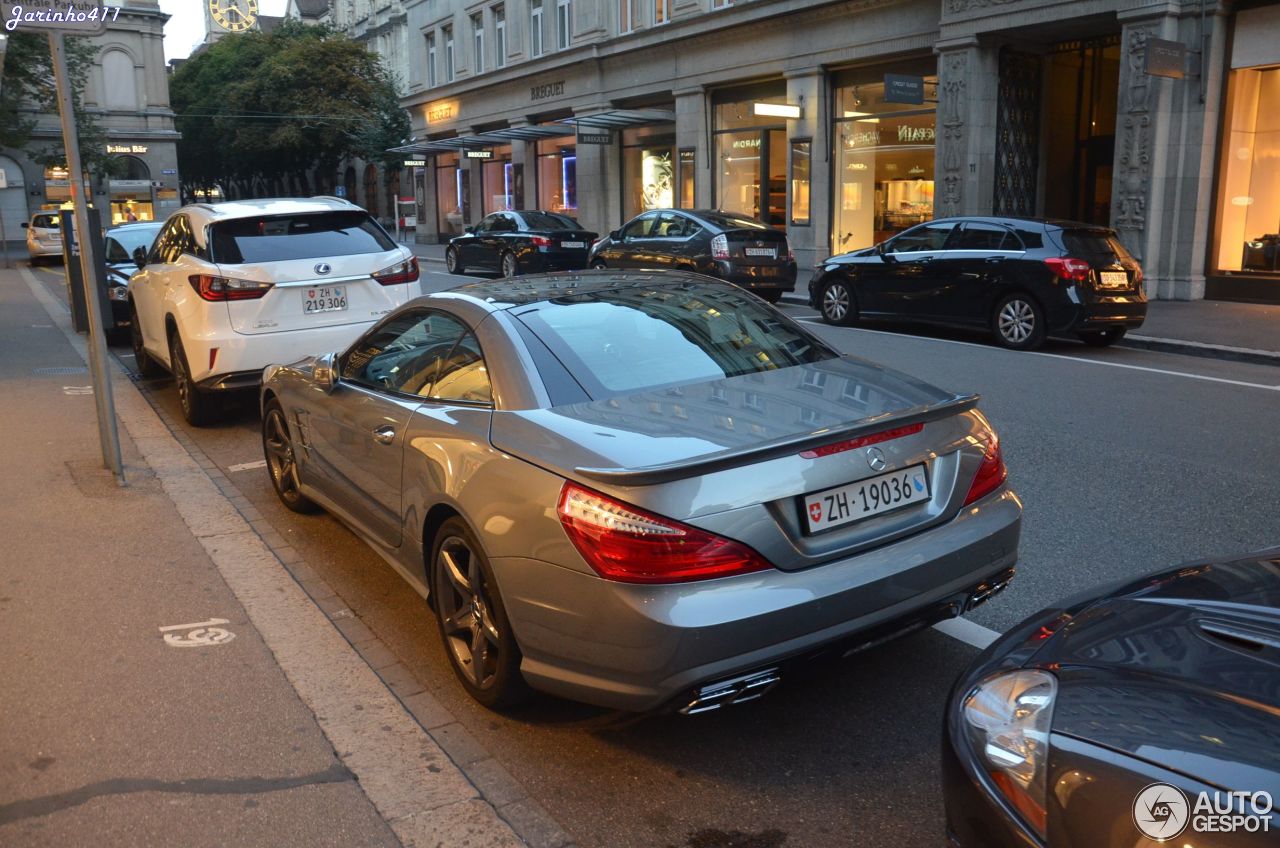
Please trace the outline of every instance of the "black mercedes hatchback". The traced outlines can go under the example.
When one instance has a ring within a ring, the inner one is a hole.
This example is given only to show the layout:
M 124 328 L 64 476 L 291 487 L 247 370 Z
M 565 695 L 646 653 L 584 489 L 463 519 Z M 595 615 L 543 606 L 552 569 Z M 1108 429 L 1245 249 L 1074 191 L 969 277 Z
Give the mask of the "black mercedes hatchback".
M 1089 345 L 1109 346 L 1143 323 L 1147 309 L 1142 269 L 1109 228 L 1069 221 L 987 217 L 944 218 L 915 226 L 871 248 L 831 257 L 818 267 L 809 284 L 809 302 L 830 323 L 849 326 L 861 318 L 895 319 L 989 330 L 997 342 L 1012 349 L 1037 349 L 1048 336 L 1076 336 Z
M 485 217 L 477 225 L 467 228 L 465 234 L 451 239 L 445 255 L 448 272 L 460 275 L 470 270 L 494 271 L 510 278 L 523 273 L 562 270 L 580 270 L 587 267 L 588 255 L 597 234 L 584 229 L 575 219 L 560 213 L 532 210 L 495 212 Z
M 647 269 L 670 269 L 695 271 L 739 285 L 774 303 L 795 286 L 797 266 L 785 233 L 745 215 L 711 210 L 652 210 L 636 217 L 598 243 L 592 251 L 591 266 L 598 268 Z
M 1187 564 L 1068 599 L 1025 620 L 991 644 L 956 683 L 946 710 L 942 752 L 948 844 L 952 848 L 1082 848 L 1163 844 L 1249 848 L 1280 845 L 1280 572 L 1280 547 L 1241 557 Z

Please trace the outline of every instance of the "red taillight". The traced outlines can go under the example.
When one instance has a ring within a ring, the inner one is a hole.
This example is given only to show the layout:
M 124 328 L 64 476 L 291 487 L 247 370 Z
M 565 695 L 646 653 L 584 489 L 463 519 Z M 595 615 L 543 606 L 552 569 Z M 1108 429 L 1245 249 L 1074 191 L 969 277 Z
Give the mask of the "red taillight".
M 686 582 L 748 573 L 772 568 L 771 564 L 748 546 L 649 512 L 567 481 L 559 498 L 558 514 L 568 537 L 586 561 L 601 577 L 620 582 L 648 584 Z
M 923 423 L 917 423 L 843 441 L 820 447 L 815 449 L 802 451 L 799 455 L 803 458 L 814 459 L 911 435 L 921 432 L 923 428 Z
M 190 275 L 188 279 L 191 286 L 202 299 L 212 302 L 255 299 L 261 298 L 273 287 L 273 283 L 222 277 L 204 274 Z
M 1045 258 L 1044 263 L 1052 269 L 1055 275 L 1063 280 L 1075 282 L 1087 282 L 1091 268 L 1087 261 L 1069 257 L 1057 258 Z
M 994 491 L 1007 479 L 1008 471 L 1003 459 L 998 436 L 993 431 L 988 430 L 984 456 L 964 502 L 965 507 Z
M 711 243 L 711 253 L 713 259 L 717 259 L 726 260 L 730 258 L 727 238 L 723 233 L 712 238 Z
M 549 237 L 535 235 L 530 237 L 533 244 L 540 248 L 551 248 L 554 244 L 553 239 Z
M 381 270 L 371 275 L 374 280 L 380 284 L 386 286 L 416 282 L 420 276 L 418 263 L 416 257 L 411 257 L 405 261 Z

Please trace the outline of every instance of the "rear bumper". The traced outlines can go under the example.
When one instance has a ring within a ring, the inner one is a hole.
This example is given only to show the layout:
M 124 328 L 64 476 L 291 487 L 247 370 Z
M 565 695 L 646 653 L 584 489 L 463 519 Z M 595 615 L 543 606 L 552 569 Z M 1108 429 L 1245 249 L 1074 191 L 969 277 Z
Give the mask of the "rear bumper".
M 764 289 L 789 291 L 794 288 L 798 272 L 796 264 L 792 262 L 782 266 L 764 266 L 746 265 L 728 261 L 717 260 L 715 264 L 715 277 L 751 290 Z
M 28 241 L 27 244 L 28 253 L 30 257 L 43 257 L 54 256 L 61 257 L 63 252 L 61 243 L 51 244 L 43 244 L 39 242 Z
M 959 613 L 969 592 L 1015 566 L 1022 508 L 1014 493 L 1003 488 L 947 523 L 882 548 L 800 571 L 775 570 L 690 584 L 640 586 L 617 583 L 541 561 L 520 557 L 495 557 L 493 563 L 505 605 L 524 656 L 522 672 L 532 686 L 557 695 L 616 709 L 646 711 L 677 704 L 699 686 L 804 657 L 834 646 L 843 649 L 879 639 Z
M 1145 298 L 1108 298 L 1099 302 L 1083 304 L 1079 309 L 1073 329 L 1080 330 L 1101 329 L 1111 327 L 1124 327 L 1128 329 L 1137 329 L 1144 323 L 1148 305 Z
M 537 272 L 563 270 L 582 270 L 588 267 L 589 248 L 580 250 L 554 251 L 531 253 L 521 256 L 521 263 L 525 270 L 531 272 Z
M 260 383 L 262 369 L 271 364 L 293 362 L 306 357 L 344 350 L 374 322 L 370 321 L 339 326 L 247 335 L 236 333 L 228 328 L 202 335 L 183 335 L 182 339 L 193 380 L 202 388 L 216 389 L 249 387 Z M 243 375 L 254 374 L 252 382 L 246 382 Z

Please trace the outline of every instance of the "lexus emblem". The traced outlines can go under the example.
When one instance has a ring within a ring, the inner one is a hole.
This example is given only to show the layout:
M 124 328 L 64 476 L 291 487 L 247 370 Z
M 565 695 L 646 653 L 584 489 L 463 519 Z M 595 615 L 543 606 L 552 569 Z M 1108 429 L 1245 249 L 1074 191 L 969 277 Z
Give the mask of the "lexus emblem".
M 871 469 L 875 471 L 881 471 L 885 469 L 887 464 L 883 453 L 878 447 L 868 447 L 865 452 L 866 458 Z
M 314 266 L 314 271 L 319 275 L 327 275 L 331 270 L 331 266 L 326 263 L 320 263 Z

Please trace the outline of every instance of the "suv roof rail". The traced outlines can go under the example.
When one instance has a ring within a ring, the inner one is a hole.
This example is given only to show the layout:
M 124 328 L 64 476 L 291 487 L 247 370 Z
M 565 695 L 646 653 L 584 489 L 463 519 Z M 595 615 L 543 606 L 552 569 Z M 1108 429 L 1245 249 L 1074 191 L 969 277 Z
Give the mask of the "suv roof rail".
M 349 205 L 354 205 L 349 199 L 341 197 L 329 195 L 313 195 L 310 199 L 317 199 L 334 200 Z
M 191 206 L 206 210 L 212 213 L 216 213 L 217 211 L 211 203 L 194 203 L 189 205 Z

